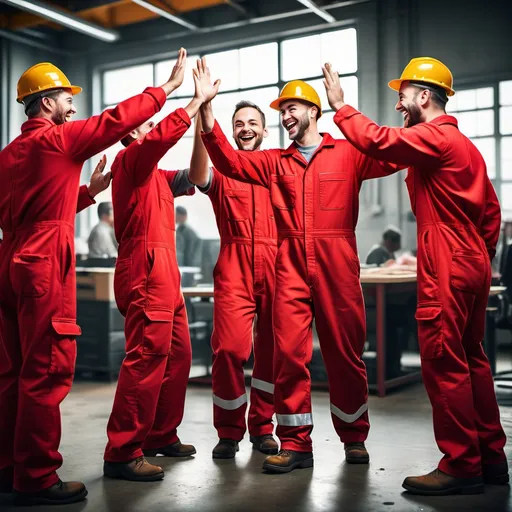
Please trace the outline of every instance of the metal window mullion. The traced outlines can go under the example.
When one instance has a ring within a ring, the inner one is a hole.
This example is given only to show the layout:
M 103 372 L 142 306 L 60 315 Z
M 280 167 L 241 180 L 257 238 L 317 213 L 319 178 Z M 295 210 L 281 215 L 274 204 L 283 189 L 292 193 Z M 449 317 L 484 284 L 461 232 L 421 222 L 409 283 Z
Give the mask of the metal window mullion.
M 494 120 L 495 142 L 495 173 L 496 177 L 495 180 L 497 191 L 498 198 L 501 202 L 501 186 L 502 182 L 501 167 L 501 144 L 500 121 L 500 112 L 499 83 L 497 82 L 493 85 L 494 91 Z

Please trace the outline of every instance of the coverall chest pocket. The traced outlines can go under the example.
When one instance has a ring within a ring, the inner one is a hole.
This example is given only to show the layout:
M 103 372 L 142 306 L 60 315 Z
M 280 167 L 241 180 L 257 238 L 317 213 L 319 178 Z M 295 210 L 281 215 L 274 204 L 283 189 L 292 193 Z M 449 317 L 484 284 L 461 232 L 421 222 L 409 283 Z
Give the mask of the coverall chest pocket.
M 225 189 L 225 201 L 228 219 L 230 221 L 239 222 L 247 220 L 249 217 L 249 191 L 241 189 Z
M 278 209 L 289 210 L 293 209 L 295 207 L 296 195 L 295 183 L 296 175 L 271 175 L 271 182 L 270 191 L 271 201 L 274 207 Z
M 160 198 L 160 202 L 162 225 L 169 229 L 175 229 L 174 214 L 174 200 L 172 196 L 168 195 L 162 195 Z
M 345 209 L 347 189 L 347 172 L 334 172 L 332 173 L 319 173 L 319 198 L 320 208 L 323 210 L 341 210 Z
M 425 304 L 419 303 L 416 312 L 415 316 L 418 326 L 418 339 L 421 359 L 436 359 L 442 357 L 443 353 L 443 340 L 442 307 L 440 303 L 427 303 Z
M 461 250 L 455 250 L 452 257 L 450 280 L 453 287 L 461 291 L 476 294 L 484 287 L 486 273 L 485 268 L 486 262 L 483 255 L 469 251 Z
M 33 298 L 41 297 L 47 293 L 50 285 L 51 269 L 51 264 L 48 257 L 38 255 L 22 253 L 18 254 L 13 257 L 13 283 L 16 290 L 22 297 Z

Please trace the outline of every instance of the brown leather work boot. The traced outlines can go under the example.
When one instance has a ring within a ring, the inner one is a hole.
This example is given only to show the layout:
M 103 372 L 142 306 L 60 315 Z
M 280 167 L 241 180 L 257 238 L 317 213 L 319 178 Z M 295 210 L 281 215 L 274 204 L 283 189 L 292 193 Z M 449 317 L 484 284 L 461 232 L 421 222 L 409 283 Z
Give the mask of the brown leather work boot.
M 162 480 L 164 477 L 164 473 L 161 467 L 151 464 L 142 456 L 131 461 L 122 463 L 104 461 L 104 476 L 111 478 L 133 481 L 140 481 L 145 482 Z
M 157 449 L 143 449 L 143 452 L 146 457 L 155 457 L 159 454 L 169 457 L 187 457 L 196 454 L 196 450 L 194 446 L 181 443 L 181 440 L 174 443 Z
M 500 463 L 494 464 L 487 464 L 482 466 L 484 484 L 497 485 L 506 485 L 509 481 L 508 464 L 506 460 Z
M 234 458 L 236 454 L 239 450 L 239 442 L 231 439 L 221 438 L 218 443 L 214 448 L 212 452 L 212 458 L 217 459 L 229 459 Z
M 46 489 L 29 493 L 16 491 L 14 488 L 12 492 L 14 505 L 19 506 L 47 505 L 70 504 L 84 500 L 88 493 L 83 483 L 79 482 L 62 482 L 60 479 L 56 484 Z
M 346 443 L 344 447 L 345 453 L 346 462 L 350 464 L 369 464 L 369 455 L 365 447 L 364 442 L 356 442 L 354 443 Z
M 313 467 L 313 452 L 303 452 L 288 450 L 281 450 L 278 454 L 267 457 L 263 465 L 263 470 L 273 473 L 287 473 L 292 471 L 297 468 L 308 468 Z
M 274 455 L 278 453 L 278 444 L 270 433 L 266 435 L 258 436 L 250 436 L 250 441 L 253 445 L 253 449 L 260 451 L 262 453 L 269 455 Z
M 482 476 L 467 478 L 457 478 L 447 474 L 438 469 L 437 469 L 426 475 L 414 477 L 407 477 L 401 486 L 412 494 L 421 495 L 440 495 L 463 494 L 480 494 L 484 492 L 484 486 Z

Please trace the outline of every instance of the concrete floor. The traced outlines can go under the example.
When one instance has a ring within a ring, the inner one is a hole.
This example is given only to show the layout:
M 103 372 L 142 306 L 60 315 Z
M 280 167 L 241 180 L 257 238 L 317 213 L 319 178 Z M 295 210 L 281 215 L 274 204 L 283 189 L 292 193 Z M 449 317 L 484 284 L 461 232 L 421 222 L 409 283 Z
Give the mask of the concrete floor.
M 349 466 L 344 461 L 342 445 L 337 439 L 330 420 L 328 394 L 315 391 L 313 398 L 315 425 L 313 433 L 315 461 L 314 469 L 297 470 L 287 475 L 268 475 L 261 472 L 264 455 L 252 451 L 249 441 L 245 439 L 234 461 L 212 461 L 211 450 L 216 442 L 216 433 L 212 426 L 211 390 L 203 387 L 189 387 L 185 418 L 180 431 L 181 441 L 195 443 L 198 454 L 187 460 L 157 458 L 167 473 L 164 481 L 155 483 L 130 483 L 102 478 L 102 456 L 106 440 L 105 429 L 115 389 L 115 384 L 77 382 L 63 405 L 63 435 L 61 449 L 65 461 L 59 473 L 63 480 L 78 479 L 84 481 L 89 491 L 87 502 L 57 508 L 63 512 L 195 511 L 255 511 L 341 511 L 346 512 L 413 511 L 486 511 L 499 512 L 512 511 L 512 500 L 509 487 L 487 487 L 484 496 L 416 497 L 402 493 L 401 483 L 406 475 L 426 473 L 436 467 L 439 457 L 432 433 L 430 406 L 421 384 L 396 391 L 385 398 L 370 397 L 371 429 L 367 444 L 371 457 L 370 466 Z M 502 408 L 503 423 L 508 434 L 512 435 L 512 408 Z M 10 496 L 0 497 L 0 511 L 24 510 L 11 507 Z M 38 507 L 37 511 L 56 510 L 48 507 Z M 506 453 L 512 459 L 512 449 L 510 444 Z

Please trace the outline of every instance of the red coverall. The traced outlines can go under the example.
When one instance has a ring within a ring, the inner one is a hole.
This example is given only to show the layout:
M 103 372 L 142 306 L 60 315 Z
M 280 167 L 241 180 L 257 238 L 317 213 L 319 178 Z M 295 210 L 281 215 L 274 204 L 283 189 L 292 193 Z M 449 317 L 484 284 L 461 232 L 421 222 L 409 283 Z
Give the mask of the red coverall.
M 143 94 L 136 96 L 101 114 L 85 120 L 56 125 L 52 121 L 41 118 L 30 119 L 21 126 L 22 134 L 0 152 L 0 225 L 5 239 L 0 247 L 0 478 L 6 481 L 14 466 L 14 489 L 23 492 L 31 492 L 50 487 L 59 481 L 56 471 L 61 465 L 62 457 L 58 451 L 61 434 L 61 426 L 59 406 L 71 387 L 76 356 L 76 336 L 81 333 L 76 321 L 76 303 L 74 227 L 81 169 L 84 161 L 113 144 L 160 110 L 166 99 L 162 88 L 148 88 Z
M 216 122 L 213 131 L 203 135 L 203 141 L 216 168 L 227 176 L 269 188 L 278 234 L 275 293 L 273 310 L 275 342 L 274 361 L 275 394 L 274 401 L 278 424 L 277 433 L 283 449 L 312 452 L 311 434 L 313 428 L 308 365 L 312 357 L 312 325 L 314 317 L 329 381 L 332 418 L 336 431 L 344 443 L 365 441 L 369 429 L 367 396 L 368 392 L 366 370 L 362 357 L 366 334 L 364 302 L 359 277 L 359 262 L 354 232 L 359 210 L 358 193 L 363 180 L 395 171 L 363 155 L 346 141 L 336 140 L 326 133 L 308 165 L 293 143 L 287 150 L 235 151 Z
M 457 119 L 445 114 L 428 123 L 422 123 L 410 128 L 396 128 L 380 127 L 351 107 L 346 105 L 336 113 L 334 120 L 348 139 L 361 151 L 371 156 L 410 167 L 406 181 L 413 211 L 417 217 L 418 233 L 418 304 L 416 316 L 418 326 L 423 378 L 433 409 L 434 431 L 438 446 L 444 456 L 439 465 L 440 470 L 456 477 L 481 476 L 481 464 L 493 464 L 506 460 L 503 449 L 506 439 L 500 421 L 490 368 L 481 343 L 484 337 L 486 308 L 491 278 L 491 261 L 494 256 L 500 228 L 500 208 L 495 192 L 487 175 L 485 162 L 473 143 L 458 131 Z
M 214 270 L 214 328 L 212 336 L 213 359 L 212 378 L 214 410 L 214 424 L 220 437 L 241 441 L 246 429 L 245 414 L 247 401 L 243 368 L 251 353 L 254 318 L 257 314 L 254 344 L 254 364 L 251 387 L 251 403 L 248 420 L 250 436 L 260 436 L 273 433 L 273 362 L 274 340 L 272 324 L 272 306 L 275 274 L 274 270 L 277 247 L 277 236 L 275 222 L 267 188 L 247 184 L 224 176 L 214 168 L 211 184 L 206 192 L 213 205 L 221 240 L 221 247 L 217 264 Z
M 190 119 L 185 109 L 178 109 L 163 120 L 141 141 L 134 142 L 118 154 L 112 166 L 112 195 L 115 231 L 119 247 L 114 279 L 114 291 L 119 310 L 125 317 L 126 356 L 121 367 L 113 408 L 107 428 L 108 442 L 104 457 L 108 462 L 126 462 L 142 456 L 142 449 L 161 448 L 178 441 L 176 430 L 183 417 L 185 397 L 191 363 L 191 344 L 185 305 L 180 286 L 180 276 L 176 256 L 174 208 L 174 196 L 184 194 L 192 195 L 195 191 L 193 184 L 188 181 L 188 171 L 165 171 L 157 168 L 157 164 L 169 149 L 174 146 L 190 126 Z

